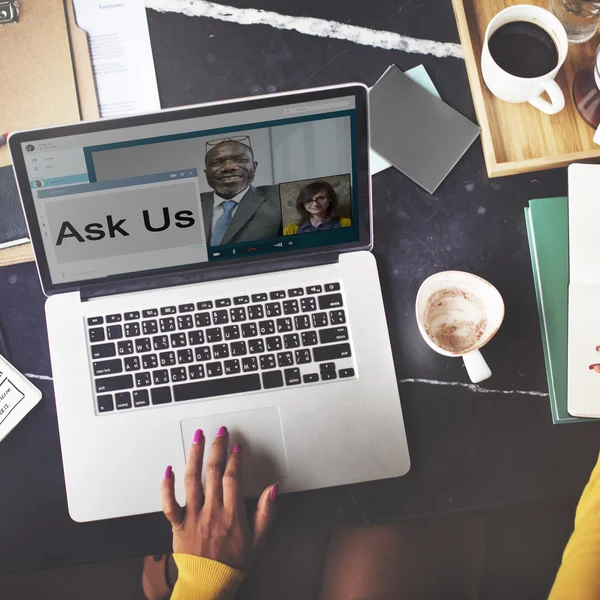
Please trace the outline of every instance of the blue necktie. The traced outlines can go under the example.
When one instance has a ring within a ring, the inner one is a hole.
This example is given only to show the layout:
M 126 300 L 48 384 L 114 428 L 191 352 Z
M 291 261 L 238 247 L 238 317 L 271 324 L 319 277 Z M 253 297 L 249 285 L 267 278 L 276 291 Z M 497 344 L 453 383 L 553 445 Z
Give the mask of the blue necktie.
M 233 216 L 233 210 L 238 204 L 233 200 L 225 200 L 221 205 L 223 208 L 223 213 L 217 221 L 211 237 L 211 246 L 220 245 Z

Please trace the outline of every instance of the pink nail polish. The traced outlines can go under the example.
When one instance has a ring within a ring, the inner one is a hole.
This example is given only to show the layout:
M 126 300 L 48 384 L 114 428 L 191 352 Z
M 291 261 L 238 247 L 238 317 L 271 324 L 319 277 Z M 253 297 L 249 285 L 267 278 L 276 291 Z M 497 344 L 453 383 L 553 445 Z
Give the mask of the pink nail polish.
M 269 495 L 271 502 L 276 502 L 277 497 L 279 492 L 279 482 L 278 482 L 274 485 L 273 485 L 270 491 Z
M 218 431 L 217 433 L 217 437 L 223 437 L 227 435 L 228 435 L 228 431 L 226 427 L 225 426 L 221 426 Z
M 172 472 L 172 466 L 169 465 L 166 469 L 164 476 L 164 479 L 167 480 L 171 478 Z
M 241 445 L 238 443 L 237 442 L 234 446 L 232 451 L 235 453 L 235 452 L 239 452 L 241 449 Z
M 203 437 L 203 431 L 200 429 L 199 429 L 195 431 L 195 432 L 193 440 L 193 444 L 198 444 L 202 441 Z

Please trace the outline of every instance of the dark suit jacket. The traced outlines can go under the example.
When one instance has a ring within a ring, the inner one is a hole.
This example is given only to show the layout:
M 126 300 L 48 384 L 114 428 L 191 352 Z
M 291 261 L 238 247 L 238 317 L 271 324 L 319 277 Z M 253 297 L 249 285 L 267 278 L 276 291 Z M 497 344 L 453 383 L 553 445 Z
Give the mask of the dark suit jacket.
M 279 186 L 273 185 L 272 186 L 250 187 L 239 203 L 231 222 L 222 240 L 222 244 L 252 241 L 277 237 L 282 235 L 282 218 L 279 191 Z M 209 246 L 211 245 L 210 241 L 214 199 L 214 191 L 201 193 L 201 201 L 206 237 Z

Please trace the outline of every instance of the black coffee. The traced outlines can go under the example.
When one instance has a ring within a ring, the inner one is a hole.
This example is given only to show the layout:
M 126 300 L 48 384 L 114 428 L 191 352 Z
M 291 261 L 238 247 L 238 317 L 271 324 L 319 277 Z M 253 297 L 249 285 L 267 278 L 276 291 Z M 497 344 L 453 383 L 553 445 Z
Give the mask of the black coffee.
M 530 22 L 522 21 L 515 21 L 502 26 L 493 33 L 489 41 L 489 49 L 492 57 L 498 66 L 512 75 L 523 78 L 535 78 L 546 74 L 553 70 L 558 63 L 558 51 L 552 38 L 543 28 Z

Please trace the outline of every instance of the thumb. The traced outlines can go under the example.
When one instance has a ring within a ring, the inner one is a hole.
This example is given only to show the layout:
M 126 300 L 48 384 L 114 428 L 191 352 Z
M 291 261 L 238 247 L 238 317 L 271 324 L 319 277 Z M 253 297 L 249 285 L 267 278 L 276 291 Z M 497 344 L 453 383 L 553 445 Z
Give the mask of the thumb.
M 254 518 L 254 532 L 253 545 L 255 553 L 259 552 L 265 544 L 267 536 L 276 515 L 276 501 L 279 489 L 279 484 L 278 482 L 273 485 L 266 488 L 261 495 L 259 499 L 257 509 Z

